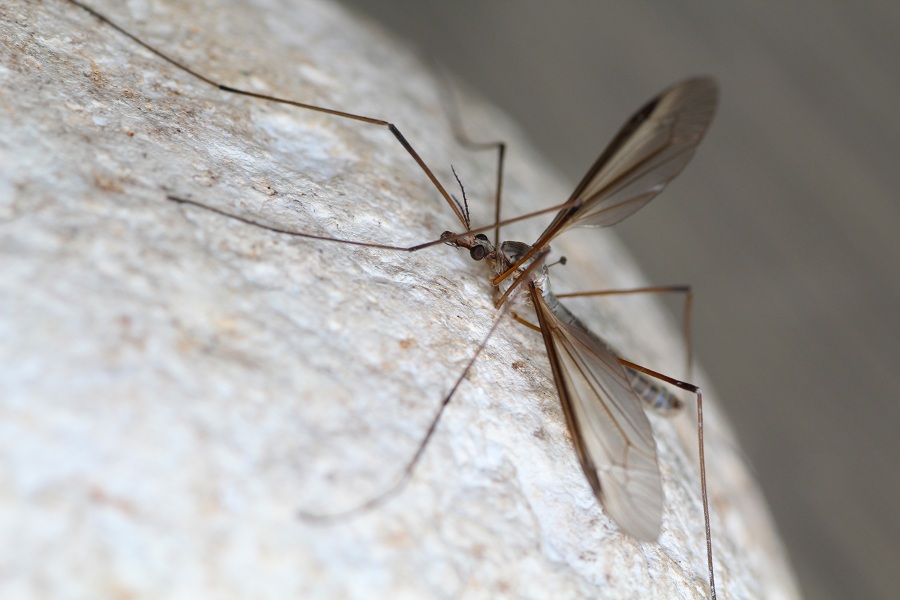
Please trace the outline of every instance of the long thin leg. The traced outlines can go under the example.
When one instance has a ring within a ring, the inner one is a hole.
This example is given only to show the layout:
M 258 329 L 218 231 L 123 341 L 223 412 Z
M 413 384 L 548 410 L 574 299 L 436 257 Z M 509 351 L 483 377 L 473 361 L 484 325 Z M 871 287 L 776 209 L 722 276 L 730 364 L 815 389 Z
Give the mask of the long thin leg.
M 271 231 L 295 237 L 394 251 L 413 252 L 437 245 L 451 242 L 469 236 L 491 230 L 500 226 L 517 222 L 569 207 L 572 203 L 568 202 L 508 219 L 459 234 L 443 235 L 438 239 L 407 247 L 335 238 L 290 230 L 280 227 L 265 224 L 250 218 L 217 208 L 192 199 L 170 195 L 166 198 L 175 203 L 192 206 L 243 222 L 247 224 Z
M 693 291 L 691 285 L 676 285 L 652 286 L 635 288 L 567 293 L 555 295 L 560 299 L 576 297 L 597 296 L 638 294 L 664 294 L 668 293 L 683 294 L 684 298 L 682 322 L 682 336 L 686 359 L 686 378 L 691 379 L 693 370 L 692 310 L 693 304 Z
M 637 294 L 642 293 L 674 293 L 685 294 L 683 313 L 683 328 L 682 335 L 686 358 L 686 379 L 691 377 L 693 361 L 692 344 L 692 330 L 691 323 L 693 292 L 690 285 L 670 285 L 668 286 L 656 286 L 626 289 L 590 291 L 556 294 L 557 299 L 578 297 Z M 516 321 L 533 330 L 540 331 L 538 326 L 514 313 L 513 317 Z M 636 390 L 643 399 L 644 395 L 640 391 Z M 658 410 L 658 405 L 653 409 Z
M 704 447 L 703 422 L 702 393 L 701 387 L 675 379 L 632 362 L 619 358 L 619 364 L 679 388 L 694 393 L 697 398 L 697 422 L 701 489 L 704 517 L 708 564 L 708 571 L 711 597 L 715 600 L 716 596 L 714 576 L 713 559 L 707 489 Z
M 443 90 L 440 96 L 446 114 L 455 138 L 459 144 L 466 148 L 474 151 L 491 150 L 497 150 L 497 170 L 495 190 L 495 200 L 494 223 L 501 222 L 501 208 L 506 145 L 502 140 L 483 142 L 476 141 L 468 134 L 463 121 L 457 100 L 456 94 L 444 71 L 440 68 L 441 75 L 440 79 Z M 494 229 L 494 247 L 499 246 L 500 226 Z
M 296 107 L 387 128 L 418 165 L 451 208 L 464 227 L 468 229 L 467 217 L 417 152 L 393 123 L 384 120 L 272 96 L 232 87 L 213 80 L 196 71 L 145 42 L 108 18 L 78 0 L 67 0 L 72 3 L 168 63 L 199 80 L 223 91 Z
M 396 126 L 388 121 L 240 89 L 217 82 L 196 71 L 145 42 L 116 23 L 78 0 L 67 0 L 166 62 L 207 84 L 223 91 L 318 112 L 387 128 L 419 166 L 451 208 L 465 229 L 465 233 L 449 235 L 410 247 L 346 240 L 291 231 L 266 225 L 207 205 L 191 199 L 169 196 L 169 200 L 202 208 L 280 233 L 312 239 L 390 250 L 412 252 L 443 243 L 452 242 L 474 234 L 496 229 L 501 226 L 536 216 L 561 210 L 576 205 L 577 201 L 573 200 L 511 219 L 503 220 L 496 219 L 491 225 L 471 230 L 468 217 L 464 210 L 447 191 L 417 152 L 400 132 Z M 499 215 L 505 145 L 498 142 L 498 181 L 495 212 Z
M 464 379 L 496 330 L 502 320 L 513 306 L 512 301 L 503 306 L 486 334 L 461 373 L 440 405 L 414 455 L 405 467 L 399 479 L 385 491 L 361 504 L 346 510 L 330 513 L 312 513 L 300 510 L 297 515 L 302 519 L 313 522 L 325 524 L 332 523 L 357 516 L 381 505 L 401 491 L 409 481 L 413 473 L 437 427 L 444 411 Z M 542 264 L 547 252 L 540 253 L 521 277 L 530 277 L 537 268 Z

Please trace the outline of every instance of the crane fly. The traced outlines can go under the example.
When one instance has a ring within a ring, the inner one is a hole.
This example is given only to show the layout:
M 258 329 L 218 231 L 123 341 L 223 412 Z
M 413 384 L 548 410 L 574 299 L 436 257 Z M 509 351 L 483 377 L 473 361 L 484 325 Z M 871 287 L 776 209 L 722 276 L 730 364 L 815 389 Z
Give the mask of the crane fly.
M 564 203 L 509 219 L 499 219 L 505 145 L 498 143 L 485 144 L 498 149 L 495 223 L 472 229 L 464 187 L 461 202 L 450 194 L 395 125 L 387 121 L 230 87 L 207 78 L 153 47 L 78 0 L 67 0 L 175 67 L 223 91 L 287 105 L 387 128 L 430 180 L 464 227 L 463 233 L 445 232 L 437 239 L 408 247 L 326 237 L 274 227 L 188 198 L 168 196 L 169 200 L 289 236 L 409 253 L 440 244 L 468 250 L 473 259 L 489 265 L 498 316 L 438 409 L 412 459 L 408 462 L 399 481 L 383 493 L 351 509 L 327 515 L 301 514 L 305 518 L 323 521 L 339 519 L 376 506 L 397 493 L 410 478 L 436 428 L 446 406 L 502 319 L 508 315 L 541 333 L 563 410 L 583 472 L 597 499 L 621 530 L 639 541 L 656 542 L 662 526 L 663 491 L 655 440 L 644 406 L 663 414 L 680 409 L 681 402 L 657 380 L 696 394 L 699 454 L 710 595 L 716 598 L 705 472 L 701 388 L 620 358 L 561 303 L 559 297 L 551 291 L 547 260 L 551 240 L 576 227 L 607 227 L 620 222 L 647 204 L 686 166 L 706 132 L 714 114 L 718 97 L 718 85 L 712 77 L 687 78 L 663 91 L 634 114 L 619 131 Z M 555 217 L 533 244 L 513 241 L 498 242 L 500 226 L 556 211 Z M 536 326 L 515 310 L 529 305 L 535 311 Z M 686 291 L 682 288 L 658 287 L 624 291 Z M 496 231 L 493 243 L 483 232 Z

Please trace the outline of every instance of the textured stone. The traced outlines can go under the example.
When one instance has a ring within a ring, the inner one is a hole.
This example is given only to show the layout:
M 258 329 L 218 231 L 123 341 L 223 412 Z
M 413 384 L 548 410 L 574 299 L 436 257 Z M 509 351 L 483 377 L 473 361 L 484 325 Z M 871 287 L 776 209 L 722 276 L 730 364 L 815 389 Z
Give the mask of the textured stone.
M 433 239 L 460 224 L 406 153 L 383 128 L 225 94 L 176 69 L 64 0 L 14 1 L 0 9 L 3 42 L 0 101 L 0 359 L 0 549 L 3 597 L 162 597 L 471 598 L 704 597 L 707 584 L 692 412 L 669 420 L 655 418 L 667 506 L 659 544 L 639 543 L 620 533 L 596 502 L 576 461 L 538 333 L 504 321 L 452 401 L 410 484 L 388 503 L 348 522 L 325 526 L 300 521 L 296 513 L 347 509 L 390 487 L 414 452 L 431 417 L 496 317 L 483 265 L 444 245 L 410 254 L 290 238 L 165 200 L 170 192 L 275 225 L 312 234 L 406 246 Z M 187 3 L 183 6 L 96 1 L 95 8 L 198 71 L 235 86 L 394 121 L 453 193 L 452 161 L 466 187 L 476 223 L 490 222 L 494 158 L 455 146 L 438 99 L 441 87 L 410 51 L 336 6 L 317 2 Z M 792 582 L 765 507 L 721 418 L 707 399 L 708 457 L 718 584 L 725 597 L 794 597 Z M 683 361 L 678 336 L 652 298 L 572 305 L 630 359 L 679 375 Z M 476 137 L 501 137 L 512 144 L 504 214 L 518 214 L 563 201 L 569 192 L 499 113 L 468 97 L 464 113 Z M 556 248 L 570 263 L 553 269 L 556 291 L 641 285 L 641 275 L 608 232 L 574 232 Z M 533 240 L 546 217 L 503 230 L 518 239 Z M 610 116 L 611 134 L 626 115 Z

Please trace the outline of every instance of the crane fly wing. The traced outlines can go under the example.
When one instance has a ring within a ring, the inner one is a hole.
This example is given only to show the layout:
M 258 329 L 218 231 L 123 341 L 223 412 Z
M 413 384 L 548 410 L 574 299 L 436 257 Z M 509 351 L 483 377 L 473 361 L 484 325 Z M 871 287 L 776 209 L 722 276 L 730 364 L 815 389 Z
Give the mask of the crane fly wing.
M 584 328 L 562 321 L 548 305 L 541 292 L 531 284 L 531 293 L 562 405 L 580 462 L 594 492 L 610 516 L 624 532 L 641 541 L 656 541 L 661 527 L 663 496 L 655 442 L 649 421 L 618 360 L 602 341 Z
M 700 77 L 683 81 L 665 90 L 631 117 L 583 178 L 569 199 L 578 203 L 560 211 L 533 246 L 542 247 L 562 232 L 574 227 L 603 227 L 615 224 L 637 211 L 664 189 L 669 182 L 680 173 L 689 161 L 711 122 L 718 101 L 718 86 L 714 78 Z

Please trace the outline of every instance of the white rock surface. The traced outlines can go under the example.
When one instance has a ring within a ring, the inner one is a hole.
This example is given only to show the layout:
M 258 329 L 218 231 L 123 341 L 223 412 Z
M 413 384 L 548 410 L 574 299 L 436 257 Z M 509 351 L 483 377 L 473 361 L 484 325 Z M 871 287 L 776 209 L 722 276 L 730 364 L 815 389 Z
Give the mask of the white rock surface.
M 658 435 L 667 506 L 659 544 L 639 543 L 621 534 L 595 501 L 574 456 L 538 333 L 503 322 L 450 406 L 410 485 L 386 505 L 347 523 L 320 527 L 297 520 L 296 512 L 348 508 L 389 487 L 414 451 L 430 418 L 495 317 L 484 267 L 445 245 L 407 255 L 289 238 L 166 201 L 167 192 L 187 196 L 279 226 L 330 236 L 410 246 L 459 227 L 449 209 L 385 129 L 224 94 L 175 69 L 65 0 L 11 1 L 0 11 L 0 598 L 133 598 L 692 598 L 706 595 L 705 553 L 691 412 L 669 421 L 651 418 Z M 477 223 L 489 223 L 494 156 L 468 154 L 454 144 L 438 100 L 439 86 L 408 50 L 334 5 L 318 2 L 117 2 L 94 0 L 92 6 L 202 73 L 233 85 L 395 121 L 449 188 L 451 161 L 464 180 Z M 797 594 L 764 505 L 710 397 L 707 445 L 718 589 L 727 598 L 791 598 Z M 682 358 L 677 334 L 651 298 L 572 305 L 631 359 L 679 375 Z M 500 114 L 471 100 L 464 111 L 477 137 L 506 138 L 511 148 L 505 214 L 514 215 L 562 201 L 570 191 L 538 159 Z M 557 291 L 640 285 L 642 278 L 608 232 L 586 231 L 558 244 L 571 262 L 553 271 Z M 547 221 L 539 219 L 503 231 L 510 237 L 531 241 Z M 627 115 L 609 115 L 610 136 Z

